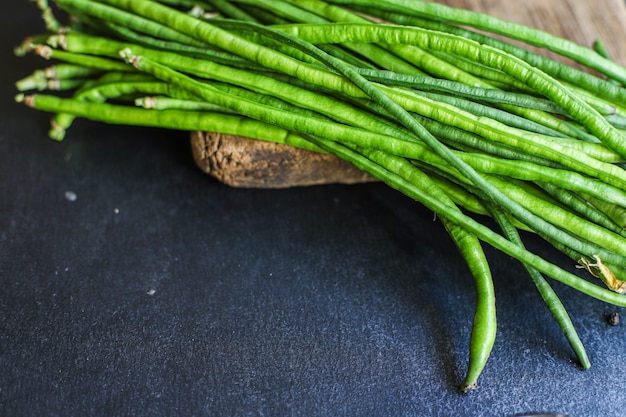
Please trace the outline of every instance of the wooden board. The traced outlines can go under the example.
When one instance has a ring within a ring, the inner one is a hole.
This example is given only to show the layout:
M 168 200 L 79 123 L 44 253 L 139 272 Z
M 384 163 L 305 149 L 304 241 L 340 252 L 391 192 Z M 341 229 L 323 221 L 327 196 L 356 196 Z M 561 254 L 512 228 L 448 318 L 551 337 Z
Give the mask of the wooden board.
M 352 183 L 373 180 L 350 166 L 331 157 L 323 157 L 289 147 L 240 138 L 194 132 L 192 136 L 192 149 L 197 165 L 204 171 L 230 186 L 274 188 L 332 183 Z M 623 0 L 528 0 L 520 1 L 494 0 L 437 0 L 439 3 L 488 13 L 494 16 L 541 29 L 558 36 L 572 40 L 582 45 L 591 47 L 595 40 L 600 39 L 614 60 L 626 66 L 626 6 Z M 548 56 L 555 57 L 548 51 L 526 45 L 525 47 Z M 563 60 L 573 65 L 571 61 Z

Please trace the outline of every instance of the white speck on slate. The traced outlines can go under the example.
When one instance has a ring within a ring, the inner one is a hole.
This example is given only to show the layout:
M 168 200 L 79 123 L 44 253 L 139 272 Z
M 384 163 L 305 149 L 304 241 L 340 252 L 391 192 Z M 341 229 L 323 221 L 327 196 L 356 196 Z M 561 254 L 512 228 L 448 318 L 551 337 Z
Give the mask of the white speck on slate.
M 71 191 L 66 191 L 65 193 L 65 197 L 68 201 L 73 202 L 77 200 L 77 194 Z
M 155 294 L 156 292 L 156 290 L 155 289 L 151 289 L 147 292 L 148 293 L 146 294 L 151 296 Z

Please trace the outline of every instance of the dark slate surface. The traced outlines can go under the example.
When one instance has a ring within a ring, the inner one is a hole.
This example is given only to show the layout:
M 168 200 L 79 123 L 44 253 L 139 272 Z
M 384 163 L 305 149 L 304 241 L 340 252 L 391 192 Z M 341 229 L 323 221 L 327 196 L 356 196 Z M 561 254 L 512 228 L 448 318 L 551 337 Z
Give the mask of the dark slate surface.
M 327 186 L 285 190 L 237 190 L 215 182 L 193 167 L 186 133 L 78 122 L 62 144 L 46 138 L 48 116 L 15 104 L 13 82 L 44 63 L 34 57 L 15 59 L 11 50 L 24 36 L 42 31 L 37 9 L 30 1 L 5 2 L 1 16 L 0 207 L 0 415 L 5 416 L 469 416 L 506 416 L 533 411 L 553 411 L 580 417 L 625 416 L 625 326 L 609 327 L 604 315 L 618 310 L 555 284 L 589 352 L 594 367 L 584 372 L 572 362 L 572 353 L 519 264 L 488 248 L 496 279 L 500 324 L 496 345 L 478 391 L 463 396 L 457 390 L 466 366 L 470 322 L 473 310 L 473 285 L 456 251 L 431 213 L 383 185 Z M 565 260 L 531 237 L 528 246 L 565 265 Z M 76 201 L 66 198 L 66 192 L 76 193 Z

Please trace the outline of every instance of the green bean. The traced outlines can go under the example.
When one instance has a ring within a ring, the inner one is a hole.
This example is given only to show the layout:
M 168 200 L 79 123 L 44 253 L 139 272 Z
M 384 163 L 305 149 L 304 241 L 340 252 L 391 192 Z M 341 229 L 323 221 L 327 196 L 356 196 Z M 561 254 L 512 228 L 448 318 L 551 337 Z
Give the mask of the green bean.
M 381 67 L 398 73 L 417 76 L 424 75 L 433 69 L 445 64 L 431 56 L 427 56 L 423 51 L 417 48 L 412 48 L 409 50 L 403 49 L 402 46 L 385 44 L 377 45 L 354 43 L 348 43 L 349 47 L 367 57 Z M 319 1 L 314 1 L 307 0 L 294 2 L 290 0 L 280 2 L 284 4 L 295 4 L 299 7 L 317 14 L 325 18 L 327 22 L 338 22 L 336 21 L 363 23 L 371 23 L 371 20 L 347 11 Z M 311 23 L 316 22 L 309 20 L 304 20 L 300 22 Z
M 255 5 L 255 15 L 262 13 L 273 16 L 271 17 L 265 17 L 264 21 L 271 21 L 272 24 L 286 24 L 293 21 L 303 21 L 321 23 L 326 23 L 327 20 L 284 2 L 274 1 L 257 1 L 243 0 L 237 2 L 243 5 Z M 342 48 L 331 45 L 324 45 L 319 47 L 328 53 L 354 65 L 366 67 L 375 68 L 374 65 L 346 51 Z M 237 27 L 237 23 L 230 21 L 216 21 L 212 19 L 211 23 L 214 23 L 223 28 Z M 357 45 L 352 48 L 359 52 L 367 51 L 373 51 L 379 48 L 373 45 Z M 365 55 L 370 55 L 370 53 L 366 52 Z M 400 63 L 401 66 L 407 63 Z M 395 61 L 396 65 L 400 61 Z
M 621 115 L 610 115 L 605 117 L 605 119 L 615 127 L 622 130 L 626 129 L 626 117 Z
M 500 109 L 496 107 L 492 107 L 454 96 L 448 96 L 435 93 L 417 92 L 417 94 L 427 98 L 433 102 L 450 105 L 452 107 L 477 116 L 484 122 L 489 119 L 504 125 L 523 130 L 530 134 L 534 133 L 545 136 L 550 136 L 562 138 L 575 138 L 594 143 L 600 143 L 595 137 L 573 126 L 568 129 L 561 129 L 557 131 L 552 128 L 534 121 Z M 571 136 L 564 134 L 566 130 Z M 564 122 L 561 126 L 563 128 Z
M 582 197 L 583 193 L 575 193 L 567 189 L 559 187 L 553 184 L 541 181 L 536 182 L 536 184 L 558 201 L 589 220 L 613 232 L 626 237 L 626 230 L 618 225 L 607 215 L 590 204 L 588 200 Z M 599 197 L 598 201 L 604 201 L 605 199 Z
M 320 152 L 324 151 L 301 137 L 281 128 L 237 115 L 220 113 L 173 110 L 154 111 L 130 106 L 105 103 L 92 102 L 41 94 L 36 94 L 28 96 L 20 95 L 15 99 L 31 107 L 55 113 L 65 113 L 95 121 L 114 124 L 166 128 L 187 131 L 204 131 L 228 134 L 287 144 L 301 148 Z
M 175 85 L 194 93 L 206 101 L 231 109 L 241 114 L 269 122 L 275 123 L 291 130 L 328 137 L 335 137 L 342 140 L 354 141 L 358 138 L 359 143 L 371 142 L 377 146 L 388 149 L 404 148 L 404 152 L 419 152 L 418 145 L 415 141 L 372 132 L 368 130 L 335 123 L 320 119 L 314 120 L 296 113 L 275 108 L 250 100 L 234 96 L 205 83 L 200 82 L 150 60 L 145 57 L 133 55 L 130 50 L 124 50 L 123 54 L 136 68 L 145 71 L 170 84 Z M 335 114 L 335 118 L 343 115 Z
M 533 227 L 534 231 L 556 246 L 557 241 L 563 247 L 570 247 L 579 254 L 592 253 L 607 261 L 605 262 L 619 265 L 625 261 L 626 242 L 622 237 L 592 223 L 580 218 L 550 202 L 543 196 L 538 196 L 536 191 L 522 183 L 514 181 L 501 179 L 497 176 L 487 175 L 487 180 L 493 183 L 500 190 L 512 199 L 532 212 L 543 213 L 543 218 L 558 227 L 567 237 L 557 239 L 553 233 L 545 233 L 544 229 Z M 468 186 L 475 188 L 475 192 L 484 197 L 488 202 L 488 198 L 483 191 L 472 186 L 469 181 L 461 177 L 458 172 L 442 161 L 437 160 L 435 155 L 424 153 L 422 161 L 426 158 L 429 165 L 435 166 L 440 170 L 449 174 Z M 572 233 L 566 232 L 567 230 L 584 232 L 584 236 L 578 237 Z
M 47 89 L 54 91 L 63 91 L 72 90 L 77 88 L 85 84 L 87 80 L 83 79 L 50 79 L 47 83 Z
M 352 54 L 349 50 L 346 50 L 346 47 L 331 45 L 319 45 L 319 48 L 325 52 L 351 65 L 361 68 L 377 69 L 377 67 L 366 58 Z M 375 46 L 373 45 L 365 45 L 368 46 Z
M 289 101 L 287 96 L 283 94 L 268 94 L 261 92 L 250 90 L 242 86 L 216 82 L 210 82 L 204 81 L 204 83 L 228 94 L 275 108 L 281 110 L 286 111 L 313 119 L 317 119 L 329 121 L 336 117 L 340 121 L 345 118 L 341 116 L 338 117 L 330 112 L 325 108 L 314 106 L 306 106 L 307 103 L 300 100 Z M 357 119 L 365 122 L 366 119 L 361 115 Z M 332 103 L 332 107 L 337 109 L 337 103 Z M 358 123 L 348 123 L 357 127 Z M 366 124 L 372 121 L 367 120 Z M 304 104 L 304 108 L 299 106 Z
M 80 54 L 69 53 L 67 52 L 52 48 L 46 45 L 36 46 L 34 51 L 43 58 L 47 60 L 54 59 L 70 64 L 79 65 L 88 68 L 97 69 L 103 71 L 129 71 L 128 67 L 121 62 L 99 57 Z
M 426 76 L 409 76 L 388 71 L 381 71 L 358 68 L 353 69 L 369 80 L 378 83 L 391 86 L 397 86 L 427 91 L 432 91 L 457 95 L 473 100 L 495 104 L 507 104 L 550 112 L 552 113 L 563 114 L 564 110 L 555 105 L 553 102 L 530 95 L 511 92 L 506 92 L 493 88 L 486 88 L 469 85 L 459 82 L 443 79 L 434 78 Z
M 253 16 L 247 13 L 243 10 L 237 6 L 225 0 L 207 0 L 213 7 L 228 17 L 235 19 L 246 21 L 251 21 L 255 22 L 256 20 Z
M 194 96 L 177 90 L 175 87 L 156 81 L 152 78 L 146 80 L 145 77 L 111 76 L 116 74 L 110 74 L 97 81 L 93 81 L 82 88 L 75 93 L 73 99 L 81 101 L 104 102 L 110 99 L 115 99 L 125 96 L 131 96 L 139 94 L 168 94 L 177 97 L 182 97 L 186 99 L 194 98 Z M 55 116 L 51 123 L 50 137 L 58 141 L 63 140 L 67 130 L 71 125 L 75 118 L 72 114 L 64 113 L 55 114 Z
M 247 41 L 251 44 L 264 47 L 285 56 L 293 58 L 296 62 L 305 63 L 313 67 L 323 68 L 323 65 L 317 60 L 287 43 L 279 42 L 274 39 L 269 38 L 253 31 L 243 31 L 240 29 L 242 26 L 247 27 L 253 23 L 230 20 L 218 19 L 211 19 L 209 23 L 214 26 L 223 30 L 230 34 Z
M 484 139 L 473 133 L 429 119 L 425 117 L 413 114 L 413 116 L 426 128 L 442 141 L 452 148 L 458 149 L 469 152 L 478 151 L 508 159 L 530 162 L 537 165 L 555 168 L 565 168 L 561 164 L 541 157 L 531 153 L 523 153 L 511 146 L 501 144 Z
M 201 101 L 196 101 L 185 99 L 177 99 L 164 96 L 147 96 L 135 100 L 135 105 L 146 109 L 165 110 L 173 109 L 191 111 L 201 111 L 220 112 L 233 113 L 226 109 Z
M 476 288 L 476 309 L 473 322 L 470 345 L 470 355 L 466 377 L 461 387 L 463 391 L 468 391 L 478 388 L 477 381 L 485 366 L 489 357 L 495 341 L 497 330 L 495 295 L 494 287 L 489 265 L 478 239 L 458 224 L 451 221 L 445 216 L 440 216 L 443 224 L 464 258 L 474 279 Z M 450 210 L 460 211 L 441 189 L 437 187 L 427 176 L 407 161 L 378 151 L 370 151 L 365 150 L 364 155 L 374 162 L 393 172 L 412 183 L 428 189 L 428 193 L 443 202 L 449 205 Z
M 591 196 L 585 195 L 585 199 L 590 201 L 592 205 L 600 210 L 612 219 L 617 225 L 623 229 L 626 229 L 626 209 L 617 205 L 603 201 L 604 200 L 597 199 Z
M 67 64 L 56 64 L 44 69 L 44 75 L 49 79 L 59 79 L 82 78 L 86 78 L 95 76 L 100 75 L 103 71 L 98 69 L 85 67 L 77 65 Z
M 110 23 L 106 25 L 123 39 L 138 45 L 185 54 L 190 56 L 199 57 L 204 57 L 209 60 L 223 63 L 232 66 L 243 68 L 250 70 L 257 69 L 261 67 L 256 67 L 251 63 L 236 56 L 225 52 L 216 50 L 205 46 L 204 47 L 192 46 L 150 37 L 151 36 L 141 35 L 130 29 L 120 25 Z
M 156 0 L 162 3 L 167 4 L 171 6 L 175 6 L 183 8 L 191 8 L 198 5 L 198 3 L 202 3 L 197 0 Z M 207 6 L 204 3 L 203 6 Z
M 386 90 L 387 93 L 390 94 L 396 98 L 391 90 Z M 438 114 L 439 113 L 439 109 L 437 109 L 434 113 L 434 114 Z M 479 122 L 476 120 L 472 120 L 472 124 L 473 123 Z M 491 127 L 484 131 L 489 132 L 491 129 Z M 451 122 L 451 119 L 449 118 L 448 118 L 447 122 Z M 456 119 L 457 119 L 457 123 L 458 122 L 458 118 L 452 117 L 452 119 Z M 451 114 L 451 116 L 453 116 L 455 112 L 453 111 Z M 406 98 L 406 95 L 403 97 Z M 411 110 L 416 110 L 414 109 L 413 109 Z M 431 106 L 430 108 L 432 108 Z
M 52 32 L 56 32 L 60 30 L 63 26 L 55 16 L 52 10 L 49 5 L 47 0 L 37 0 L 36 2 L 41 11 L 41 15 L 47 29 Z
M 427 173 L 432 181 L 441 188 L 456 205 L 472 213 L 483 215 L 489 215 L 490 213 L 484 205 L 482 201 L 473 194 L 469 193 L 466 189 L 449 180 L 441 175 L 430 170 L 428 166 L 422 166 L 414 161 L 409 161 L 413 164 L 421 168 L 423 172 Z M 525 226 L 516 221 L 516 227 L 525 228 Z
M 624 264 L 622 257 L 626 256 L 626 239 L 595 224 L 559 207 L 545 199 L 538 198 L 528 191 L 515 185 L 512 181 L 504 180 L 494 176 L 488 179 L 494 183 L 511 198 L 524 206 L 529 210 L 536 213 L 542 213 L 543 218 L 564 230 L 568 230 L 574 233 L 584 233 L 584 239 L 589 241 L 589 245 L 598 246 L 595 250 L 573 248 L 581 253 L 594 254 L 604 253 L 601 257 L 608 263 Z M 581 248 L 588 246 L 582 245 Z
M 596 94 L 583 89 L 578 86 L 572 84 L 565 81 L 562 84 L 580 97 L 584 101 L 587 103 L 602 115 L 613 115 L 617 113 L 619 108 L 623 113 L 623 107 L 616 104 L 609 103 L 601 98 Z
M 257 22 L 266 25 L 285 24 L 289 23 L 289 21 L 272 13 L 271 12 L 251 4 L 241 4 L 240 8 L 256 18 Z
M 171 96 L 183 96 L 187 99 L 193 98 L 192 94 L 180 92 L 175 87 L 156 80 L 140 82 L 134 81 L 103 83 L 92 86 L 75 95 L 74 99 L 96 102 L 103 102 L 110 99 L 124 97 L 124 96 L 131 97 L 140 94 L 167 94 Z
M 550 136 L 565 137 L 562 133 L 553 130 L 542 125 L 508 112 L 486 105 L 452 95 L 419 91 L 418 94 L 431 100 L 434 102 L 445 103 L 479 117 L 489 118 L 505 125 L 525 130 L 529 132 Z
M 566 309 L 555 292 L 539 271 L 529 265 L 523 264 L 546 305 L 559 325 L 573 350 L 576 354 L 581 365 L 585 369 L 590 368 L 591 364 L 583 344 L 579 337 Z M 509 240 L 524 249 L 524 245 L 520 236 L 516 229 L 507 218 L 499 209 L 492 207 L 491 210 L 492 214 Z
M 582 192 L 602 200 L 626 207 L 626 194 L 624 190 L 590 178 L 568 170 L 551 168 L 522 161 L 508 160 L 477 153 L 460 153 L 459 156 L 476 169 L 481 172 L 497 175 L 506 176 L 520 180 L 531 181 L 536 181 L 547 183 L 577 192 Z
M 602 40 L 598 39 L 596 39 L 593 43 L 592 47 L 594 51 L 604 58 L 609 60 L 613 60 L 612 59 Z
M 74 14 L 79 15 L 85 13 L 108 23 L 116 23 L 122 26 L 132 27 L 136 30 L 148 35 L 192 46 L 203 47 L 204 43 L 198 41 L 169 27 L 134 14 L 128 13 L 116 8 L 92 1 L 86 0 L 71 1 L 69 2 L 63 0 L 58 3 L 66 8 Z
M 312 13 L 298 6 L 295 6 L 290 3 L 277 0 L 233 0 L 234 3 L 253 5 L 260 7 L 288 20 L 293 21 L 312 23 L 326 23 L 329 21 L 314 13 Z
M 36 47 L 45 44 L 50 35 L 48 33 L 44 34 L 26 37 L 20 44 L 15 47 L 13 51 L 15 56 L 22 57 L 33 52 Z
M 58 79 L 51 79 L 44 76 L 39 76 L 39 74 L 34 74 L 17 81 L 15 84 L 19 92 L 20 91 L 26 91 L 35 89 L 39 91 L 49 90 L 56 91 L 62 91 L 75 89 L 83 85 L 88 80 L 76 78 Z
M 82 85 L 89 78 L 102 73 L 102 71 L 96 68 L 83 67 L 79 65 L 59 63 L 40 70 L 35 71 L 30 75 L 17 81 L 16 84 L 18 91 L 25 91 L 33 89 L 41 90 L 50 89 L 56 90 L 63 89 L 73 89 Z
M 34 73 L 15 82 L 15 85 L 18 91 L 24 92 L 30 90 L 37 90 L 41 91 L 46 89 L 48 80 L 43 71 L 39 70 L 34 72 Z
M 503 72 L 485 65 L 479 65 L 472 61 L 463 57 L 458 56 L 454 54 L 432 51 L 433 55 L 446 62 L 471 74 L 478 79 L 491 85 L 497 85 L 502 90 L 525 93 L 529 94 L 533 93 L 533 89 L 527 86 L 526 84 Z

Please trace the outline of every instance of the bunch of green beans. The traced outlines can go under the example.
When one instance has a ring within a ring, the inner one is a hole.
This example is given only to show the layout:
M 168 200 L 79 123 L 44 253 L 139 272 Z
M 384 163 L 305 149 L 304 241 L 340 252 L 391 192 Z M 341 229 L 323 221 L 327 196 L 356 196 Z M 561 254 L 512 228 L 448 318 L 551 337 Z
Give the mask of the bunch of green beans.
M 497 321 L 493 280 L 482 245 L 488 244 L 522 262 L 584 369 L 591 364 L 568 314 L 546 277 L 616 306 L 626 306 L 626 203 L 626 142 L 623 130 L 626 126 L 626 69 L 609 59 L 598 41 L 596 51 L 532 28 L 505 22 L 487 15 L 414 0 L 56 0 L 61 9 L 73 18 L 63 26 L 45 0 L 37 1 L 50 34 L 31 37 L 16 49 L 17 55 L 33 52 L 58 63 L 16 82 L 19 101 L 39 110 L 55 113 L 49 136 L 60 141 L 76 117 L 107 123 L 217 132 L 282 143 L 342 158 L 434 211 L 467 262 L 476 285 L 476 307 L 472 328 L 468 368 L 461 386 L 464 391 L 475 389 L 495 343 Z M 525 249 L 522 233 L 535 233 L 570 258 L 585 274 L 572 273 Z M 595 71 L 588 71 L 551 59 L 485 34 L 485 29 L 549 49 Z M 41 93 L 57 89 L 71 91 L 63 94 Z

